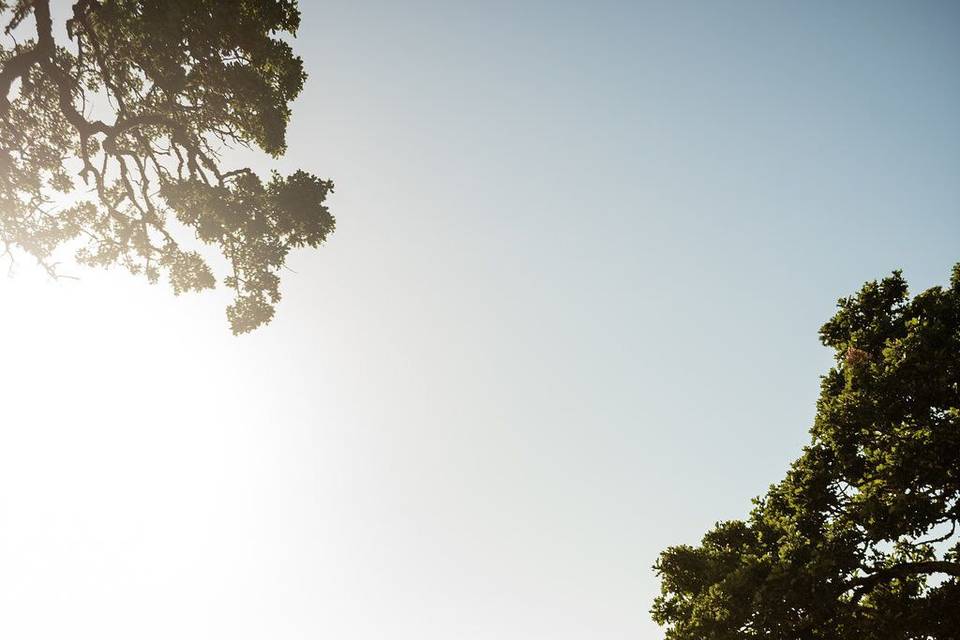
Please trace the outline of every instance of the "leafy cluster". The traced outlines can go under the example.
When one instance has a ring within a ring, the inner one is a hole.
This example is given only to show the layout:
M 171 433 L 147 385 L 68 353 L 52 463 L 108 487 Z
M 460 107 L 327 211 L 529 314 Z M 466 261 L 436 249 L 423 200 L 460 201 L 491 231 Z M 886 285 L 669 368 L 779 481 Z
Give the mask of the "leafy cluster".
M 954 268 L 949 288 L 934 287 L 910 299 L 901 273 L 865 285 L 856 295 L 840 300 L 837 314 L 820 329 L 821 342 L 835 351 L 836 364 L 823 379 L 811 441 L 782 480 L 756 501 L 747 520 L 718 523 L 697 546 L 673 546 L 662 553 L 655 567 L 661 579 L 662 594 L 656 599 L 651 613 L 672 640 L 775 638 L 804 640 L 869 638 L 898 640 L 960 637 L 960 537 L 956 531 L 960 513 L 960 263 Z
M 57 44 L 49 0 L 0 0 L 0 14 L 12 46 L 0 48 L 0 246 L 9 257 L 12 246 L 26 251 L 55 276 L 54 251 L 60 246 L 81 244 L 76 256 L 84 264 L 106 266 L 118 264 L 153 281 L 165 274 L 176 293 L 214 287 L 214 274 L 200 253 L 184 248 L 182 235 L 190 235 L 215 248 L 228 260 L 231 273 L 223 282 L 236 293 L 227 313 L 234 333 L 247 332 L 270 320 L 280 295 L 278 274 L 291 248 L 320 246 L 334 229 L 334 220 L 324 203 L 333 183 L 301 171 L 264 182 L 249 169 L 223 170 L 220 158 L 225 147 L 255 145 L 274 157 L 284 153 L 291 101 L 300 93 L 306 78 L 301 61 L 280 35 L 295 33 L 300 23 L 296 0 L 76 0 L 65 23 L 66 47 Z

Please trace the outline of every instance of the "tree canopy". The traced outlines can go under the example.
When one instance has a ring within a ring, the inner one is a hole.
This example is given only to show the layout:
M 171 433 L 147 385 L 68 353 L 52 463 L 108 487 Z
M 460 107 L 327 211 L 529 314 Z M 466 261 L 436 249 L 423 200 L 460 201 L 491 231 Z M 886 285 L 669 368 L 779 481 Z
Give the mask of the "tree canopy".
M 704 535 L 699 546 L 678 545 L 663 551 L 654 567 L 661 580 L 661 592 L 651 612 L 671 640 L 712 640 L 741 638 L 828 639 L 916 639 L 960 637 L 960 441 L 960 264 L 956 265 L 948 288 L 934 287 L 912 298 L 899 271 L 881 281 L 868 283 L 855 295 L 839 300 L 838 311 L 820 330 L 821 341 L 835 351 L 836 365 L 823 377 L 811 441 L 781 481 L 757 498 L 746 520 L 721 522 Z
M 166 276 L 176 294 L 215 287 L 214 271 L 197 249 L 208 244 L 226 258 L 223 284 L 236 294 L 226 313 L 234 333 L 247 332 L 270 320 L 280 296 L 278 275 L 291 248 L 320 246 L 334 229 L 334 219 L 324 204 L 333 184 L 304 171 L 262 179 L 252 169 L 222 167 L 224 149 L 257 146 L 274 158 L 284 153 L 291 101 L 300 93 L 306 77 L 302 63 L 283 36 L 295 34 L 300 20 L 296 0 L 76 0 L 60 25 L 55 26 L 49 0 L 0 0 L 0 13 L 10 45 L 0 47 L 0 249 L 12 259 L 17 250 L 32 256 L 53 275 L 57 275 L 55 251 L 64 246 L 83 264 L 102 266 L 119 265 L 154 282 Z

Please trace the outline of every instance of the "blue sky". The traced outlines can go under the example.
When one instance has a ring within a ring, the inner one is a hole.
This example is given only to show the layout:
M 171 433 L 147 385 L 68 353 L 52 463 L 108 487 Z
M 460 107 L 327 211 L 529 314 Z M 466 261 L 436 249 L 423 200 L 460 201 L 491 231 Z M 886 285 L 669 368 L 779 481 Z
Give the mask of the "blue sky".
M 960 255 L 960 7 L 950 2 L 771 3 L 365 2 L 302 2 L 303 24 L 296 46 L 312 77 L 294 108 L 288 156 L 259 168 L 304 169 L 335 179 L 338 228 L 322 251 L 294 255 L 275 322 L 250 337 L 229 336 L 218 294 L 178 298 L 120 274 L 82 273 L 82 281 L 52 284 L 28 270 L 0 283 L 1 332 L 15 345 L 0 373 L 8 419 L 0 431 L 0 610 L 0 635 L 38 639 L 66 629 L 94 629 L 103 638 L 233 638 L 607 639 L 663 637 L 646 614 L 658 586 L 649 568 L 665 545 L 695 541 L 715 520 L 745 515 L 751 498 L 779 478 L 806 439 L 821 374 L 831 361 L 815 334 L 838 298 L 899 267 L 916 291 L 943 282 Z

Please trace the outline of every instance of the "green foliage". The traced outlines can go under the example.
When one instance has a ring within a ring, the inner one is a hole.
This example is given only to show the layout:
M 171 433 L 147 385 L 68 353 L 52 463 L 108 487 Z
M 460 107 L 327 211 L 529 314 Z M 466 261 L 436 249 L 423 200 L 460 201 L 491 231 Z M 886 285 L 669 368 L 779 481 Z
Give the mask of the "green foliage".
M 856 295 L 839 300 L 837 313 L 820 330 L 821 341 L 835 351 L 836 365 L 823 377 L 811 441 L 781 481 L 756 500 L 747 520 L 719 523 L 696 546 L 675 546 L 663 551 L 654 567 L 661 579 L 661 592 L 650 612 L 671 640 L 709 640 L 758 638 L 809 639 L 916 639 L 960 637 L 960 542 L 955 530 L 960 519 L 960 264 L 956 265 L 948 288 L 933 287 L 911 299 L 901 273 L 865 285 Z
M 306 77 L 302 62 L 278 34 L 295 34 L 300 22 L 296 0 L 76 0 L 66 21 L 67 47 L 57 46 L 48 0 L 0 1 L 0 16 L 6 15 L 6 32 L 19 34 L 12 47 L 0 49 L 0 245 L 8 256 L 12 247 L 25 251 L 56 276 L 52 254 L 59 246 L 80 244 L 77 260 L 95 266 L 121 265 L 154 281 L 165 273 L 175 293 L 213 288 L 214 274 L 199 253 L 181 247 L 184 232 L 217 249 L 229 261 L 231 272 L 223 281 L 237 296 L 227 312 L 234 333 L 245 333 L 270 320 L 280 296 L 278 275 L 291 248 L 321 245 L 336 225 L 324 202 L 334 185 L 300 170 L 285 178 L 275 174 L 265 183 L 249 169 L 222 170 L 219 157 L 224 147 L 255 145 L 274 157 L 284 153 L 291 101 L 300 93 Z M 56 207 L 56 201 L 78 196 L 74 205 Z M 110 117 L 93 117 L 106 108 Z

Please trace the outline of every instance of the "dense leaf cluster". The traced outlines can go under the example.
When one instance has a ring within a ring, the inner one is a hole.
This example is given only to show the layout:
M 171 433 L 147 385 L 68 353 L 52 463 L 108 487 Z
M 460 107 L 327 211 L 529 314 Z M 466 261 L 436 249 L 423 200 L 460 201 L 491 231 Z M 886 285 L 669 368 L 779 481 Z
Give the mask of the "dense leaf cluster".
M 955 266 L 949 288 L 934 287 L 911 299 L 900 273 L 865 285 L 856 295 L 840 300 L 837 314 L 820 329 L 821 341 L 836 352 L 836 365 L 823 377 L 811 442 L 778 484 L 757 500 L 747 520 L 718 523 L 697 546 L 673 546 L 662 553 L 655 567 L 663 588 L 652 609 L 654 620 L 667 627 L 667 638 L 674 640 L 710 640 L 751 638 L 814 639 L 943 639 L 960 637 L 960 418 L 960 265 Z
M 257 146 L 274 156 L 284 153 L 290 102 L 301 92 L 305 78 L 302 62 L 279 35 L 296 33 L 300 18 L 295 0 L 76 0 L 65 21 L 66 47 L 57 44 L 49 0 L 0 0 L 0 12 L 11 46 L 0 47 L 0 246 L 8 256 L 12 247 L 28 252 L 56 276 L 53 254 L 59 246 L 81 244 L 77 256 L 82 263 L 105 266 L 118 264 L 155 282 L 164 273 L 177 293 L 214 287 L 215 276 L 200 253 L 183 248 L 183 230 L 219 250 L 231 267 L 223 283 L 236 292 L 227 314 L 234 332 L 243 333 L 269 321 L 280 295 L 278 273 L 292 247 L 318 247 L 334 229 L 334 220 L 324 203 L 333 183 L 299 171 L 288 177 L 274 175 L 265 183 L 249 169 L 223 170 L 220 159 L 225 146 Z

